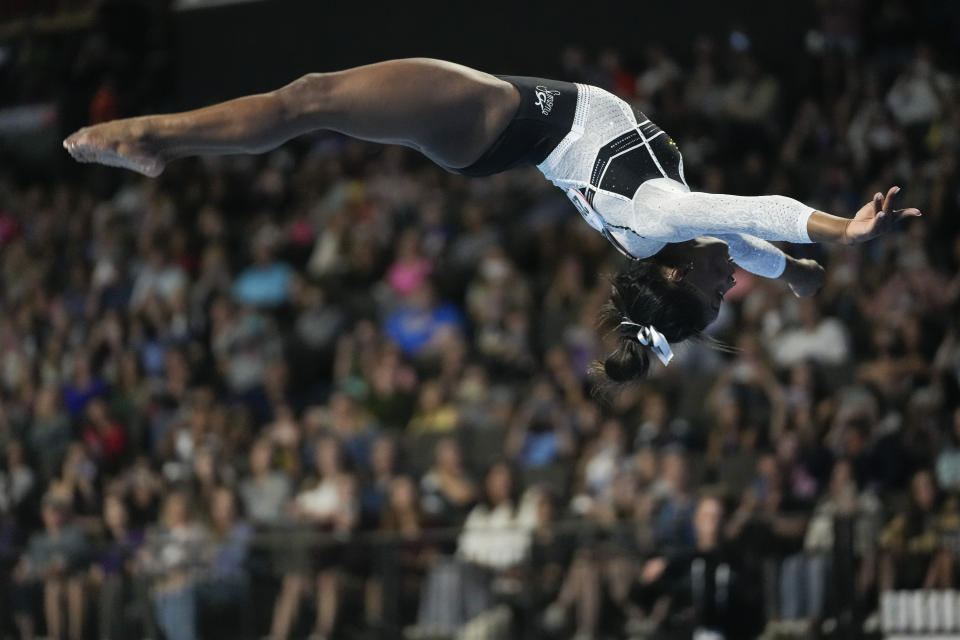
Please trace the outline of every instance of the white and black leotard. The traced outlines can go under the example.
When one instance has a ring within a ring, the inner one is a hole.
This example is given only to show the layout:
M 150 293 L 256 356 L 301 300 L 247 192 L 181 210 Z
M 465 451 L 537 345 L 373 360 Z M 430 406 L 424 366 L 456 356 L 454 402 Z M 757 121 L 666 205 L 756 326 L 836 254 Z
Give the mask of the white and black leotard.
M 807 220 L 814 209 L 788 197 L 778 196 L 749 197 L 692 192 L 684 180 L 682 155 L 672 139 L 641 113 L 636 113 L 627 102 L 598 87 L 533 78 L 501 77 L 517 86 L 522 100 L 516 116 L 488 153 L 462 173 L 482 176 L 524 163 L 535 164 L 552 183 L 564 190 L 589 223 L 628 256 L 640 259 L 657 253 L 666 243 L 687 241 L 698 236 L 713 236 L 728 243 L 733 260 L 747 271 L 770 278 L 780 277 L 785 265 L 785 255 L 767 241 L 810 242 L 806 229 Z M 529 139 L 537 140 L 536 153 L 523 155 L 522 148 L 530 149 Z

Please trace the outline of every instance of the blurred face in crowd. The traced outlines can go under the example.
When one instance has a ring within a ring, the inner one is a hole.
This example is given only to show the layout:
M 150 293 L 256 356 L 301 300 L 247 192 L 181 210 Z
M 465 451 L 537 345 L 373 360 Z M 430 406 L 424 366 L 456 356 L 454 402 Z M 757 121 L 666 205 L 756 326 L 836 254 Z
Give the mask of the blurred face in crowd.
M 37 394 L 36 401 L 36 406 L 35 410 L 38 417 L 47 417 L 55 414 L 58 404 L 58 394 L 56 388 L 49 386 L 43 386 Z
M 459 448 L 456 442 L 452 439 L 446 438 L 437 443 L 436 450 L 436 458 L 437 466 L 442 470 L 446 472 L 459 472 L 461 465 L 461 460 Z
M 18 442 L 13 442 L 7 446 L 7 464 L 9 471 L 20 467 L 23 463 L 23 446 Z
M 632 508 L 637 497 L 637 489 L 633 474 L 628 472 L 626 473 L 619 473 L 615 478 L 612 485 L 612 490 L 614 505 L 621 509 L 628 509 Z
M 222 528 L 231 526 L 235 520 L 236 510 L 236 504 L 232 492 L 225 488 L 220 488 L 211 495 L 211 516 L 214 523 L 217 527 Z
M 831 475 L 830 487 L 832 492 L 837 493 L 851 487 L 853 483 L 853 477 L 852 468 L 850 462 L 846 460 L 840 460 L 834 466 Z
M 393 440 L 389 438 L 378 438 L 373 444 L 370 456 L 372 472 L 376 475 L 390 475 L 393 471 L 395 458 L 396 446 Z
M 106 403 L 101 398 L 94 398 L 89 403 L 87 407 L 87 416 L 90 422 L 97 426 L 104 425 L 108 420 Z
M 512 489 L 512 475 L 508 466 L 504 464 L 497 464 L 488 471 L 485 485 L 487 493 L 492 504 L 497 505 L 501 504 L 510 500 Z
M 207 447 L 202 447 L 195 452 L 193 460 L 193 472 L 195 477 L 202 482 L 212 482 L 216 475 L 216 467 L 213 452 Z
M 422 386 L 419 399 L 420 409 L 423 412 L 429 412 L 434 411 L 440 408 L 443 402 L 443 393 L 441 385 L 435 381 L 428 381 Z
M 686 460 L 682 453 L 673 451 L 669 453 L 662 458 L 661 475 L 665 482 L 676 491 L 681 491 L 685 489 L 686 483 Z
M 936 490 L 932 476 L 929 471 L 920 471 L 914 475 L 911 481 L 911 496 L 915 505 L 922 510 L 927 511 L 933 508 L 936 495 Z
M 659 253 L 669 252 L 672 263 L 687 265 L 682 276 L 684 281 L 698 290 L 707 307 L 712 310 L 712 318 L 715 318 L 725 295 L 736 283 L 734 276 L 734 267 L 728 251 L 728 245 L 719 239 L 701 236 L 685 242 L 669 244 Z
M 169 495 L 164 506 L 163 515 L 164 524 L 171 529 L 177 528 L 186 524 L 188 515 L 186 495 L 179 493 L 174 493 Z
M 318 442 L 315 457 L 316 468 L 320 475 L 325 477 L 338 474 L 340 470 L 340 448 L 338 442 L 332 438 L 323 438 Z
M 128 519 L 126 507 L 123 502 L 119 497 L 111 495 L 106 498 L 104 502 L 104 512 L 103 516 L 106 527 L 112 531 L 121 531 L 126 529 Z
M 396 478 L 391 482 L 390 489 L 390 505 L 393 510 L 399 512 L 406 512 L 415 510 L 417 503 L 417 493 L 416 488 L 412 480 L 409 476 L 401 476 Z
M 547 493 L 543 492 L 538 496 L 536 504 L 536 515 L 537 523 L 541 525 L 549 524 L 555 520 L 556 514 L 556 509 L 554 499 Z
M 250 456 L 250 464 L 252 472 L 256 475 L 261 475 L 269 471 L 271 466 L 272 452 L 272 447 L 268 440 L 262 439 L 256 442 L 251 449 Z
M 47 531 L 52 532 L 57 532 L 61 530 L 65 522 L 68 508 L 66 501 L 61 498 L 53 498 L 45 501 L 42 511 L 42 520 Z
M 719 538 L 719 531 L 723 515 L 723 507 L 718 499 L 710 497 L 700 499 L 695 512 L 693 521 L 698 547 L 702 549 L 708 549 L 716 546 Z

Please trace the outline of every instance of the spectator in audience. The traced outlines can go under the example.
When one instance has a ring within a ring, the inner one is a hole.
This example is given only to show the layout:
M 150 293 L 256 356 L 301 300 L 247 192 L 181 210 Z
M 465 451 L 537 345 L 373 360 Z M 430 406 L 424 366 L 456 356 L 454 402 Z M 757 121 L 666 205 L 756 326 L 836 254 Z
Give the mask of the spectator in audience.
M 277 307 L 290 301 L 294 272 L 288 264 L 274 260 L 273 254 L 277 233 L 270 227 L 263 226 L 254 234 L 251 243 L 251 249 L 253 264 L 240 273 L 233 285 L 233 295 L 240 304 L 256 307 Z
M 428 631 L 451 632 L 493 607 L 495 594 L 515 594 L 522 588 L 517 580 L 522 563 L 529 557 L 534 519 L 533 504 L 522 504 L 517 494 L 513 471 L 506 462 L 496 462 L 489 468 L 484 478 L 484 492 L 479 502 L 469 513 L 458 536 L 456 557 L 434 563 L 427 576 L 418 616 L 418 627 Z M 455 590 L 446 585 L 457 585 Z
M 43 478 L 49 478 L 54 475 L 69 447 L 72 435 L 68 416 L 61 409 L 58 394 L 56 388 L 48 385 L 40 388 L 36 394 L 32 419 L 27 435 L 31 453 L 39 464 L 39 470 Z
M 209 510 L 211 522 L 210 533 L 210 548 L 204 552 L 209 562 L 198 585 L 198 601 L 201 617 L 206 622 L 199 627 L 204 630 L 204 637 L 232 639 L 244 634 L 244 623 L 251 619 L 245 614 L 248 603 L 249 576 L 246 568 L 253 532 L 249 524 L 238 516 L 236 499 L 232 490 L 221 485 L 211 492 Z
M 880 546 L 879 585 L 881 590 L 900 589 L 943 589 L 953 585 L 954 555 L 945 547 L 941 535 L 941 526 L 937 490 L 932 473 L 928 470 L 919 470 L 911 478 L 908 506 L 905 511 L 897 514 L 882 530 L 879 540 Z
M 138 570 L 152 578 L 152 600 L 156 622 L 165 637 L 171 640 L 192 640 L 197 637 L 197 607 L 196 588 L 199 571 L 203 564 L 203 554 L 208 541 L 207 533 L 191 514 L 188 496 L 184 491 L 175 491 L 167 494 L 163 504 L 160 521 L 151 529 L 147 531 L 144 544 L 137 556 Z
M 373 528 L 380 526 L 388 506 L 398 468 L 396 441 L 391 436 L 381 435 L 373 442 L 370 455 L 370 470 L 363 479 L 363 488 L 361 498 L 361 525 L 364 529 Z
M 845 364 L 849 356 L 848 339 L 846 330 L 841 322 L 835 318 L 822 318 L 820 307 L 810 298 L 800 299 L 798 306 L 798 326 L 783 331 L 772 340 L 771 351 L 774 360 L 780 367 L 787 367 L 806 360 L 812 360 L 822 364 L 835 365 Z
M 689 547 L 693 542 L 692 518 L 696 503 L 688 487 L 687 455 L 680 449 L 672 448 L 661 454 L 659 480 L 653 488 L 653 493 L 656 504 L 652 515 L 655 540 L 658 545 L 668 549 Z
M 314 464 L 316 479 L 310 486 L 296 495 L 291 505 L 291 513 L 296 520 L 309 525 L 309 535 L 301 537 L 293 543 L 307 544 L 311 558 L 302 558 L 302 552 L 296 555 L 301 562 L 284 574 L 281 592 L 277 597 L 270 637 L 281 639 L 287 638 L 295 621 L 302 595 L 307 589 L 309 579 L 315 576 L 317 599 L 317 615 L 314 632 L 321 638 L 329 638 L 335 629 L 340 597 L 340 575 L 344 537 L 354 529 L 359 513 L 354 475 L 345 470 L 341 445 L 334 437 L 327 435 L 317 441 Z M 315 537 L 318 532 L 326 535 Z
M 458 428 L 459 418 L 457 407 L 447 399 L 447 393 L 439 379 L 422 381 L 418 401 L 412 417 L 407 427 L 407 431 L 414 434 L 429 433 L 448 433 Z
M 244 511 L 255 525 L 276 525 L 285 518 L 285 511 L 291 496 L 292 487 L 288 475 L 282 471 L 273 469 L 273 446 L 269 440 L 261 437 L 251 446 L 249 457 L 249 476 L 241 480 L 239 490 Z
M 99 590 L 98 627 L 101 639 L 113 640 L 128 637 L 137 632 L 131 626 L 128 611 L 135 592 L 133 570 L 133 564 L 138 550 L 144 541 L 143 530 L 131 529 L 126 507 L 120 496 L 110 493 L 104 497 L 103 518 L 105 539 L 91 568 L 91 580 Z
M 374 560 L 373 572 L 367 581 L 365 589 L 365 605 L 367 622 L 374 626 L 382 622 L 383 607 L 391 605 L 384 601 L 383 578 L 387 571 L 395 571 L 399 573 L 395 587 L 398 591 L 399 601 L 392 605 L 397 607 L 401 622 L 407 624 L 415 622 L 415 613 L 423 576 L 436 556 L 437 550 L 430 540 L 422 537 L 431 523 L 427 520 L 420 506 L 416 484 L 409 476 L 402 475 L 391 478 L 387 500 L 378 531 L 398 536 L 397 547 L 391 546 L 381 550 L 381 555 Z M 390 568 L 383 565 L 388 559 L 391 563 Z
M 44 531 L 31 536 L 25 553 L 15 571 L 16 579 L 22 583 L 34 581 L 42 584 L 43 606 L 48 634 L 54 637 L 81 640 L 84 631 L 86 601 L 84 587 L 84 573 L 88 564 L 90 549 L 88 541 L 81 528 L 70 520 L 70 504 L 63 494 L 49 491 L 43 498 L 41 510 Z M 18 615 L 18 624 L 22 636 L 29 638 L 33 637 L 32 613 L 28 609 Z
M 804 541 L 805 561 L 794 567 L 800 573 L 791 578 L 799 587 L 792 593 L 802 596 L 806 602 L 806 607 L 793 603 L 791 610 L 798 612 L 805 607 L 808 616 L 814 618 L 826 613 L 825 606 L 830 583 L 837 586 L 833 591 L 839 601 L 852 597 L 857 599 L 856 604 L 865 603 L 876 583 L 877 560 L 875 542 L 880 531 L 881 505 L 875 495 L 869 490 L 862 491 L 858 488 L 851 463 L 843 458 L 834 463 L 827 494 L 818 502 L 806 531 Z
M 36 475 L 24 458 L 24 449 L 20 441 L 13 441 L 6 446 L 6 466 L 0 473 L 0 511 L 14 513 L 22 517 L 26 516 L 25 509 L 31 505 L 35 490 L 37 483 Z
M 421 479 L 420 483 L 421 503 L 424 512 L 433 522 L 444 526 L 459 525 L 476 496 L 475 486 L 464 467 L 459 446 L 453 438 L 444 438 L 436 443 L 434 450 L 434 463 Z
M 650 617 L 664 629 L 696 634 L 709 634 L 721 638 L 747 637 L 756 632 L 757 614 L 751 607 L 749 583 L 739 568 L 737 559 L 723 538 L 724 514 L 722 503 L 716 497 L 703 497 L 698 500 L 693 518 L 694 542 L 692 547 L 668 556 L 653 557 L 644 564 L 634 596 L 642 600 L 655 600 Z
M 440 353 L 443 344 L 462 330 L 463 322 L 460 311 L 451 303 L 437 303 L 434 289 L 429 281 L 424 281 L 409 294 L 403 305 L 387 317 L 384 329 L 387 334 L 405 354 L 417 356 Z

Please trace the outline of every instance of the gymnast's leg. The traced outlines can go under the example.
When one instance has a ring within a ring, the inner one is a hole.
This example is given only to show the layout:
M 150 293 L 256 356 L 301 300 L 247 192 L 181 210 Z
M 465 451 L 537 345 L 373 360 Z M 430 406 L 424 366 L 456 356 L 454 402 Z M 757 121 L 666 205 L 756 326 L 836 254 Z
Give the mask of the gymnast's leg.
M 407 146 L 419 150 L 436 163 L 447 168 L 463 168 L 478 160 L 508 125 L 519 104 L 519 94 L 511 84 L 485 73 L 449 62 L 420 58 L 388 61 L 335 72 L 308 74 L 275 91 L 243 97 L 188 112 L 124 119 L 84 128 L 69 136 L 63 144 L 77 160 L 126 167 L 152 177 L 160 174 L 166 163 L 182 156 L 266 152 L 299 135 L 316 130 L 332 130 L 363 140 Z

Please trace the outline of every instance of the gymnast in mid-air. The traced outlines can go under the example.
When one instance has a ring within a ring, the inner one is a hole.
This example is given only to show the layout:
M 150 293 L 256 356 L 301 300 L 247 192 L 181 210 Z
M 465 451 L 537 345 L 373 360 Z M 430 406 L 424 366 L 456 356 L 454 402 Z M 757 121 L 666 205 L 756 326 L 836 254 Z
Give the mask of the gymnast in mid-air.
M 593 86 L 530 77 L 496 76 L 441 60 L 403 58 L 335 72 L 308 74 L 272 92 L 244 97 L 187 112 L 122 119 L 81 129 L 63 142 L 76 160 L 128 168 L 148 176 L 159 176 L 167 162 L 186 156 L 267 152 L 299 134 L 328 129 L 362 140 L 412 147 L 446 170 L 469 176 L 485 176 L 532 164 L 568 196 L 587 222 L 630 260 L 613 278 L 610 301 L 601 313 L 601 327 L 620 332 L 618 346 L 601 365 L 612 382 L 626 382 L 646 376 L 653 356 L 666 365 L 672 356 L 670 344 L 698 337 L 716 317 L 726 292 L 735 284 L 732 262 L 759 276 L 784 280 L 798 297 L 813 295 L 823 283 L 824 271 L 815 261 L 791 258 L 768 242 L 859 244 L 889 231 L 903 218 L 921 215 L 916 208 L 892 209 L 899 186 L 877 194 L 851 218 L 834 216 L 779 195 L 749 197 L 691 191 L 685 181 L 682 155 L 669 135 L 619 97 Z

